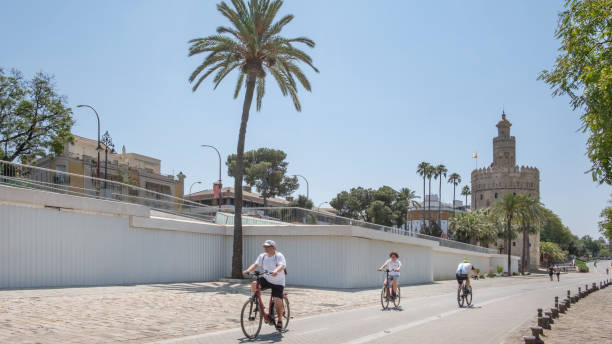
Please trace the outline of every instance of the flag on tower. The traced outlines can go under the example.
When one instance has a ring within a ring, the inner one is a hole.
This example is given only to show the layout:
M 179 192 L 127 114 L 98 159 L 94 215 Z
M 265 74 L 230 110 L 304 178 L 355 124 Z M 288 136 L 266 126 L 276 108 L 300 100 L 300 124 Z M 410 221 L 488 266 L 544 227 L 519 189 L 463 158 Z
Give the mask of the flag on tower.
M 478 157 L 478 153 L 473 153 L 472 157 L 477 159 Z

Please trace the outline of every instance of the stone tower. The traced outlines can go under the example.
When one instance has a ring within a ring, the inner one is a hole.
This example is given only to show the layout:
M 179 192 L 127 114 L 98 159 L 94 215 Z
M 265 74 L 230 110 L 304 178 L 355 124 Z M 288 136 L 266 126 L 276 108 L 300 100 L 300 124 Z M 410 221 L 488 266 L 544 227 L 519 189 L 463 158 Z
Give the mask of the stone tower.
M 488 167 L 472 171 L 471 176 L 472 192 L 471 197 L 473 210 L 490 207 L 506 193 L 527 193 L 539 200 L 539 171 L 536 167 L 516 166 L 516 138 L 510 135 L 510 129 L 512 125 L 506 118 L 506 114 L 502 112 L 502 118 L 497 124 L 498 136 L 493 138 L 493 163 Z M 539 234 L 532 234 L 529 239 L 530 245 L 529 266 L 535 268 L 539 262 Z M 512 243 L 512 254 L 520 255 L 522 251 L 522 235 L 519 235 Z

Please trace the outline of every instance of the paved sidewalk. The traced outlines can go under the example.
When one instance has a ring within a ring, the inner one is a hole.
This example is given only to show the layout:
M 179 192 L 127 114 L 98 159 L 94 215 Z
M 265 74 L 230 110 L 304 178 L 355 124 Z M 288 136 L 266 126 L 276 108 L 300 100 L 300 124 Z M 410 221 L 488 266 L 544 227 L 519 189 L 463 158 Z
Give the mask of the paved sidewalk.
M 239 329 L 239 312 L 248 294 L 248 285 L 220 282 L 203 283 L 189 283 L 77 288 L 19 290 L 0 290 L 0 343 L 141 343 L 205 333 L 222 329 Z M 336 290 L 289 287 L 292 316 L 296 318 L 377 305 L 379 301 L 379 289 Z M 402 301 L 453 293 L 456 289 L 456 281 L 445 281 L 432 284 L 402 287 Z M 539 280 L 543 277 L 512 277 L 487 279 L 474 282 L 475 288 L 482 289 L 522 284 L 529 280 Z

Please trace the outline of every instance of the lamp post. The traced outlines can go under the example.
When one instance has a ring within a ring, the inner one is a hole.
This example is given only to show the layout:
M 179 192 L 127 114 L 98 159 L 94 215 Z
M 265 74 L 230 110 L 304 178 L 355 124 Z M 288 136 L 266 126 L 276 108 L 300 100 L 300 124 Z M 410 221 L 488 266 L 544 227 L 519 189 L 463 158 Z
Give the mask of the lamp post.
M 219 185 L 219 192 L 218 205 L 219 209 L 221 208 L 222 200 L 222 188 L 221 169 L 221 158 L 219 150 L 215 147 L 211 145 L 200 145 L 203 147 L 208 147 L 213 149 L 217 152 L 219 160 L 219 181 L 218 179 Z M 236 192 L 236 190 L 233 191 Z
M 196 184 L 202 184 L 202 182 L 201 181 L 197 181 L 193 183 L 192 183 L 189 190 L 189 194 L 191 195 L 192 191 L 192 187 Z
M 324 202 L 320 203 L 318 207 L 317 206 L 319 213 L 320 211 L 320 207 L 324 204 L 329 204 L 329 202 Z
M 308 200 L 309 198 L 309 185 L 308 180 L 302 175 L 296 174 L 292 176 L 296 177 L 300 177 L 303 178 L 306 182 L 307 191 L 307 195 L 306 196 Z
M 98 128 L 97 144 L 97 148 L 96 149 L 98 154 L 97 159 L 97 173 L 96 177 L 100 179 L 100 153 L 102 149 L 101 145 L 100 144 L 100 120 L 99 116 L 97 112 L 92 106 L 88 105 L 77 105 L 78 108 L 85 107 L 87 107 L 93 110 L 97 118 Z

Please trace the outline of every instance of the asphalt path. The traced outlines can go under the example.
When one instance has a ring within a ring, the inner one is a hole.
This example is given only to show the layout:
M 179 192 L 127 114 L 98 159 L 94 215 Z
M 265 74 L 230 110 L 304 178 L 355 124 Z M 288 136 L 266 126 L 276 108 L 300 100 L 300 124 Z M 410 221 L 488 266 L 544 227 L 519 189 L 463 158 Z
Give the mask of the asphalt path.
M 288 330 L 282 333 L 275 332 L 273 327 L 263 324 L 259 337 L 255 341 L 245 338 L 240 328 L 156 342 L 160 344 L 174 344 L 243 343 L 247 342 L 262 343 L 333 343 L 354 344 L 377 343 L 402 343 L 406 342 L 429 343 L 469 342 L 478 343 L 503 343 L 520 326 L 528 319 L 536 314 L 537 308 L 551 308 L 554 304 L 554 297 L 564 298 L 568 289 L 574 295 L 578 288 L 597 283 L 610 277 L 605 275 L 605 267 L 610 267 L 610 261 L 600 261 L 597 268 L 586 274 L 572 273 L 562 275 L 561 282 L 550 282 L 548 277 L 523 278 L 524 283 L 480 289 L 474 284 L 473 307 L 459 308 L 456 301 L 456 293 L 402 300 L 402 304 L 396 309 L 382 310 L 380 305 L 314 316 L 291 319 Z M 372 290 L 373 297 L 379 297 L 378 291 Z

